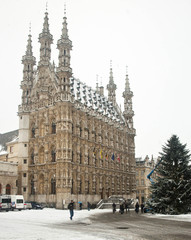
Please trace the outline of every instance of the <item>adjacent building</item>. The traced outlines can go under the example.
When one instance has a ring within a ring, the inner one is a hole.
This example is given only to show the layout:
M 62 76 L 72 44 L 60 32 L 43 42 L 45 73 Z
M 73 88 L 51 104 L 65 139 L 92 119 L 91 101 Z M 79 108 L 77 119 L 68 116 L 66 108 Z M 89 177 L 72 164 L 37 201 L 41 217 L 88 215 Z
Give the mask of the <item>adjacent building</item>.
M 145 159 L 140 158 L 136 158 L 136 197 L 139 201 L 139 204 L 144 203 L 146 202 L 150 194 L 150 190 L 151 182 L 147 177 L 147 176 L 154 168 L 156 164 L 157 160 L 152 157 L 151 159 L 151 161 L 147 155 L 145 158 Z M 156 178 L 156 174 L 157 173 L 153 172 L 152 176 L 152 180 Z
M 13 194 L 11 195 L 17 194 L 18 188 L 17 190 L 18 182 L 18 156 L 17 158 L 18 154 L 17 147 L 18 146 L 17 141 L 18 139 L 16 138 L 12 141 L 7 143 L 7 150 L 1 151 L 0 152 L 0 194 Z

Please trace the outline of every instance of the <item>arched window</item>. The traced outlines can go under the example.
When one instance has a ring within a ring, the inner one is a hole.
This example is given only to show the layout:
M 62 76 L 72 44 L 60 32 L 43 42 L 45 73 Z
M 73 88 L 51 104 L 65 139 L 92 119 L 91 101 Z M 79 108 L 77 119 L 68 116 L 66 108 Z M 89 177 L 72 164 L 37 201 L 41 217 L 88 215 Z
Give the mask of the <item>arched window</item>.
M 55 134 L 56 132 L 56 123 L 54 122 L 52 122 L 52 134 Z
M 34 195 L 35 193 L 34 182 L 34 178 L 32 176 L 31 180 L 30 185 L 31 183 L 31 187 L 30 191 L 31 195 Z
M 80 164 L 82 164 L 82 153 L 80 153 Z
M 52 178 L 51 181 L 51 194 L 56 194 L 56 182 L 55 178 Z
M 83 193 L 82 192 L 82 181 L 80 179 L 79 190 L 79 194 Z
M 74 152 L 72 150 L 72 160 L 70 161 L 74 162 Z
M 32 150 L 31 155 L 31 159 L 30 160 L 31 164 L 34 164 L 34 150 Z
M 72 178 L 72 185 L 71 190 L 71 194 L 74 194 L 74 182 Z
M 9 195 L 11 194 L 11 188 L 10 184 L 7 184 L 6 187 L 6 194 Z
M 56 162 L 56 152 L 57 151 L 53 150 L 51 152 L 51 160 L 52 162 Z
M 87 194 L 91 193 L 90 192 L 90 182 L 88 180 L 87 185 Z
M 80 126 L 80 137 L 82 137 L 82 128 Z

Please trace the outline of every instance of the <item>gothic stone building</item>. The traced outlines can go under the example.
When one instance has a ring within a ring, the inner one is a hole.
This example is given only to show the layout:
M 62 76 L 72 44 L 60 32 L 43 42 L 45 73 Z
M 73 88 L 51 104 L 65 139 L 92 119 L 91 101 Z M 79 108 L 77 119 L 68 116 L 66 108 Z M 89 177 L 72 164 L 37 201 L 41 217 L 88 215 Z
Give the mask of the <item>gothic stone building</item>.
M 116 88 L 111 67 L 109 81 L 107 86 L 108 94 L 108 98 L 104 96 L 104 91 L 103 87 L 98 87 L 94 90 L 74 77 L 70 64 L 70 52 L 72 49 L 72 43 L 68 36 L 67 19 L 65 15 L 63 19 L 63 25 L 61 37 L 57 42 L 57 47 L 59 52 L 58 61 L 58 66 L 50 62 L 51 56 L 51 45 L 53 42 L 53 37 L 49 30 L 49 20 L 47 11 L 45 14 L 42 32 L 39 36 L 40 48 L 40 59 L 36 67 L 36 58 L 33 56 L 31 34 L 29 34 L 26 52 L 22 59 L 23 69 L 23 79 L 21 83 L 22 95 L 22 102 L 18 109 L 19 121 L 19 151 L 18 155 L 20 167 L 19 182 L 19 194 L 23 194 L 26 199 L 52 204 L 58 208 L 63 208 L 63 204 L 69 202 L 72 198 L 75 202 L 82 201 L 85 205 L 87 201 L 96 203 L 101 199 L 106 199 L 112 195 L 118 195 L 128 198 L 136 198 L 135 171 L 135 149 L 134 142 L 135 130 L 133 127 L 132 92 L 129 86 L 129 80 L 127 75 L 123 93 L 124 103 L 124 109 L 123 113 L 116 103 L 116 97 L 115 92 Z M 25 179 L 21 178 L 25 172 Z

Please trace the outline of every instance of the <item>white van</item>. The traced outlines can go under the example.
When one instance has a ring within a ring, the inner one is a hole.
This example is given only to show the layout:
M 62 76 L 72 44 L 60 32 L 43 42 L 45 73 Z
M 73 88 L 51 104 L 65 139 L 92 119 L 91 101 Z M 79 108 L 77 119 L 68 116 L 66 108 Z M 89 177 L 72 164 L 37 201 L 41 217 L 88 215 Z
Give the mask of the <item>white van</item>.
M 0 195 L 0 211 L 7 211 L 11 210 L 11 196 L 9 195 Z
M 10 195 L 11 197 L 12 210 L 17 209 L 20 211 L 23 209 L 24 209 L 24 199 L 23 195 Z

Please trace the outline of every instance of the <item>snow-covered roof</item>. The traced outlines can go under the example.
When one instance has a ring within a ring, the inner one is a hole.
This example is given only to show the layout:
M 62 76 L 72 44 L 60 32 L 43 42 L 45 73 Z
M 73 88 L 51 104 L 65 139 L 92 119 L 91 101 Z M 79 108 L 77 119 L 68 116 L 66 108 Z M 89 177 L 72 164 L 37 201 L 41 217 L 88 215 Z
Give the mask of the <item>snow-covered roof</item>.
M 72 78 L 71 81 L 71 93 L 75 100 L 75 101 L 80 103 L 80 104 L 84 105 L 88 108 L 96 111 L 99 113 L 120 123 L 124 123 L 125 122 L 124 118 L 120 109 L 117 105 L 115 107 L 112 102 L 108 101 L 107 97 L 101 95 L 95 90 L 94 90 L 90 87 L 89 87 L 78 79 Z
M 0 150 L 0 155 L 4 155 L 8 154 L 8 152 L 4 150 L 2 150 L 1 152 Z
M 17 142 L 19 138 L 20 137 L 16 136 L 12 139 L 13 140 L 7 143 L 8 144 L 9 144 Z

